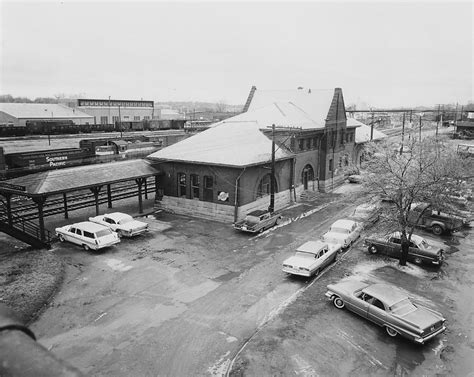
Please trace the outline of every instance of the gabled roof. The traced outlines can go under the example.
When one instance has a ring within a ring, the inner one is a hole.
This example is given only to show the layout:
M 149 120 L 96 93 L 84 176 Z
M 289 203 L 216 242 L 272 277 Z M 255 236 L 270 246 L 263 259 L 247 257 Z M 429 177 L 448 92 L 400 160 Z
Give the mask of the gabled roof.
M 347 126 L 357 127 L 355 131 L 355 142 L 356 144 L 370 141 L 371 127 L 353 118 L 347 118 Z M 388 137 L 385 134 L 375 129 L 373 131 L 373 140 L 378 140 Z
M 87 114 L 79 110 L 58 104 L 28 103 L 0 103 L 0 111 L 8 114 L 16 118 L 23 119 L 23 118 L 40 119 L 54 119 L 61 118 L 59 119 L 68 118 L 66 119 L 75 118 L 89 118 L 93 120 L 93 116 Z
M 167 147 L 148 156 L 151 160 L 166 160 L 241 167 L 263 163 L 271 160 L 271 140 L 259 130 L 273 126 L 298 127 L 309 129 L 322 129 L 325 125 L 319 125 L 310 118 L 308 114 L 292 103 L 273 103 L 267 106 L 232 117 L 213 125 L 208 129 L 198 134 Z M 293 155 L 282 149 L 278 148 L 275 155 L 276 159 L 288 159 Z
M 302 110 L 317 124 L 321 127 L 324 127 L 326 119 L 328 115 L 334 95 L 334 89 L 330 89 L 308 90 L 304 89 L 296 90 L 265 90 L 255 89 L 248 108 L 251 111 L 267 106 L 272 103 L 279 102 L 283 102 L 290 103 Z

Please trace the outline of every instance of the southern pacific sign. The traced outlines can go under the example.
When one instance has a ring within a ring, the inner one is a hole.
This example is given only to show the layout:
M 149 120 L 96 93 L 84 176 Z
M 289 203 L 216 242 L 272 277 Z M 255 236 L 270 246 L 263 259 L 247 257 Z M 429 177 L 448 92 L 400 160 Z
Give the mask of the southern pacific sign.
M 0 188 L 5 188 L 10 190 L 21 191 L 26 191 L 26 187 L 24 186 L 11 184 L 6 182 L 0 182 Z

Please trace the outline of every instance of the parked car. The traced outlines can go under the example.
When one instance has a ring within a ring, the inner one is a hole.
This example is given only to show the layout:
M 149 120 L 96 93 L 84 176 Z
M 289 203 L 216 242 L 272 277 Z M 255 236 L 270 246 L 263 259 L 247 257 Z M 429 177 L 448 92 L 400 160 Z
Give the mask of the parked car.
M 148 231 L 148 225 L 147 223 L 136 220 L 130 215 L 118 212 L 113 212 L 115 213 L 106 214 L 94 217 L 90 217 L 89 221 L 106 226 L 117 233 L 119 237 L 125 236 L 126 237 L 131 237 Z
M 117 233 L 102 225 L 86 221 L 60 227 L 55 229 L 56 234 L 61 242 L 67 241 L 82 246 L 86 251 L 91 249 L 96 250 L 110 246 L 111 246 L 120 242 L 120 238 L 118 237 Z
M 372 225 L 376 223 L 380 219 L 381 209 L 380 204 L 370 203 L 365 203 L 356 207 L 356 208 L 350 217 L 350 219 L 358 222 L 364 225 L 364 227 Z
M 345 308 L 385 328 L 388 335 L 392 337 L 399 335 L 420 344 L 424 343 L 445 331 L 445 319 L 442 314 L 411 301 L 408 296 L 396 287 L 385 284 L 368 284 L 358 281 L 349 280 L 326 286 L 328 290 L 325 295 L 331 300 L 336 308 L 341 309 Z
M 253 233 L 262 232 L 267 229 L 279 224 L 279 223 L 282 218 L 280 214 L 272 212 L 265 210 L 255 210 L 255 211 L 248 213 L 244 219 L 238 222 L 234 223 L 234 228 L 238 230 Z
M 408 261 L 418 264 L 423 264 L 423 263 L 437 266 L 441 266 L 444 260 L 444 256 L 443 249 L 430 244 L 426 239 L 418 235 L 412 234 L 408 254 Z M 370 253 L 375 254 L 380 253 L 394 258 L 399 259 L 402 251 L 401 244 L 401 232 L 395 232 L 383 238 L 369 238 L 365 239 L 364 243 Z
M 349 183 L 354 183 L 361 184 L 363 179 L 361 175 L 355 174 L 353 175 L 351 175 L 347 178 Z
M 457 149 L 457 153 L 462 157 L 474 157 L 474 145 L 470 144 L 458 144 Z
M 439 235 L 450 232 L 454 232 L 460 229 L 465 225 L 465 221 L 461 217 L 443 212 L 433 209 L 429 203 L 413 203 L 407 219 L 409 224 L 415 226 L 431 230 L 435 235 Z
M 341 248 L 341 244 L 330 244 L 319 240 L 315 241 L 309 241 L 298 247 L 294 256 L 286 259 L 283 263 L 283 272 L 291 274 L 309 277 L 314 275 L 318 275 L 321 270 L 328 265 L 336 260 L 337 254 Z
M 353 220 L 345 219 L 340 219 L 333 223 L 330 228 L 329 231 L 322 236 L 323 241 L 328 243 L 341 244 L 342 248 L 346 248 L 350 246 L 360 235 L 363 225 Z

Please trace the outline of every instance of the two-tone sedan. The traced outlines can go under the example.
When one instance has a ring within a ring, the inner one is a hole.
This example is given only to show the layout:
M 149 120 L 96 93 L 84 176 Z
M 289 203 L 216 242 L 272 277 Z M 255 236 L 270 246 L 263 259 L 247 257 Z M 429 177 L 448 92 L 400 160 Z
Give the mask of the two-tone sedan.
M 309 241 L 298 247 L 295 254 L 287 259 L 283 263 L 283 271 L 290 274 L 308 277 L 319 274 L 320 271 L 329 264 L 335 261 L 337 256 L 337 252 L 341 249 L 341 244 L 329 244 L 320 240 L 316 241 Z
M 413 234 L 411 237 L 407 260 L 416 264 L 427 264 L 437 266 L 441 266 L 444 260 L 444 254 L 442 248 L 434 246 L 421 236 Z M 369 238 L 365 239 L 364 244 L 368 249 L 369 253 L 374 254 L 380 253 L 396 259 L 400 259 L 402 250 L 401 243 L 401 232 L 394 232 L 385 237 L 379 238 Z
M 337 244 L 341 244 L 342 248 L 346 248 L 350 246 L 360 235 L 362 229 L 362 225 L 356 221 L 347 219 L 340 219 L 333 223 L 330 228 L 329 231 L 322 236 L 322 240 L 325 242 Z
M 445 331 L 445 320 L 442 314 L 413 302 L 400 290 L 393 286 L 385 284 L 368 284 L 353 280 L 349 280 L 326 286 L 328 290 L 325 295 L 331 300 L 336 308 L 341 309 L 345 308 L 367 319 L 384 328 L 389 336 L 394 337 L 399 335 L 420 344 L 424 343 Z
M 136 220 L 130 215 L 118 212 L 107 214 L 89 218 L 89 221 L 105 226 L 109 228 L 117 233 L 119 237 L 130 237 L 135 236 L 148 231 L 148 225 L 147 223 Z

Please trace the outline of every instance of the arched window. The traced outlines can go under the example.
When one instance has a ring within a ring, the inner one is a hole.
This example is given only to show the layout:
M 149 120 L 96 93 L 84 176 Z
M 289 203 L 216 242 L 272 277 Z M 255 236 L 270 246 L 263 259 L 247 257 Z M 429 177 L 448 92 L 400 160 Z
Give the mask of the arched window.
M 257 198 L 263 197 L 269 195 L 270 195 L 271 185 L 271 174 L 266 174 L 260 181 L 258 186 L 257 193 Z M 278 192 L 277 184 L 275 179 L 275 193 Z

